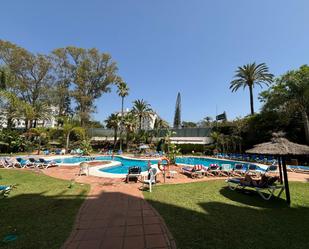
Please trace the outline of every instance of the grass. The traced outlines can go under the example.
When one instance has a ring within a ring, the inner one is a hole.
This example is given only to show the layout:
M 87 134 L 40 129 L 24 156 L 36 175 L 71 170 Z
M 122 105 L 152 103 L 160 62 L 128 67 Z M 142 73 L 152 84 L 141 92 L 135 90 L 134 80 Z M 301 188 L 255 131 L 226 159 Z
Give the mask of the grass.
M 0 248 L 6 248 L 15 249 L 19 248 L 28 249 L 47 249 L 60 248 L 71 232 L 77 213 L 81 205 L 89 190 L 89 186 L 76 183 L 72 185 L 70 181 L 66 181 L 53 178 L 38 173 L 16 170 L 12 170 L 0 169 L 0 185 L 6 185 L 17 184 L 16 188 L 13 189 L 7 198 L 0 199 Z M 10 242 L 3 242 L 4 237 L 10 234 L 17 235 L 17 240 Z
M 215 248 L 218 249 L 240 249 L 283 248 L 296 249 L 309 248 L 309 183 L 291 182 L 290 187 L 292 202 L 291 207 L 287 207 L 285 200 L 276 198 L 270 201 L 265 201 L 254 192 L 249 191 L 247 192 L 231 191 L 222 180 L 214 181 L 185 184 L 155 186 L 152 193 L 146 192 L 144 194 L 145 198 L 155 207 L 164 219 L 171 232 L 176 240 L 178 248 L 183 249 Z

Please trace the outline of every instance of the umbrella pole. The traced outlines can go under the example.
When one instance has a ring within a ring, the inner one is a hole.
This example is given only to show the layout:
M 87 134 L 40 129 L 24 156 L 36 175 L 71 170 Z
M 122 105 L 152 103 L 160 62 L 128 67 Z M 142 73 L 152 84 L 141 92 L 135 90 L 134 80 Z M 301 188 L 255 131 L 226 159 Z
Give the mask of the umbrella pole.
M 286 200 L 288 204 L 289 206 L 291 202 L 290 199 L 290 195 L 289 186 L 287 173 L 286 164 L 285 158 L 286 157 L 282 156 L 282 162 L 283 172 L 284 180 L 285 190 L 286 196 Z
M 282 178 L 283 180 L 282 175 L 282 171 L 281 158 L 279 157 L 277 158 L 278 162 L 279 170 L 280 182 L 282 185 L 283 181 Z

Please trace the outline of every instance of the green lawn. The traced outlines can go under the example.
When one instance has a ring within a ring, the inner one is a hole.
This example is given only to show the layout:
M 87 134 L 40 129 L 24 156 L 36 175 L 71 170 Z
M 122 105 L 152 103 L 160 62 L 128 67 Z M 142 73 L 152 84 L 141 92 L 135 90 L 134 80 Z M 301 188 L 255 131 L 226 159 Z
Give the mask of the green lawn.
M 152 193 L 146 192 L 144 194 L 146 198 L 159 212 L 165 220 L 171 232 L 176 240 L 178 248 L 197 249 L 201 248 L 232 249 L 260 249 L 264 248 L 295 249 L 309 248 L 309 183 L 290 183 L 292 201 L 292 205 L 289 209 L 283 199 L 274 199 L 270 201 L 265 201 L 253 192 L 245 192 L 232 191 L 227 188 L 223 180 L 187 184 L 169 185 L 163 185 L 154 187 Z
M 0 169 L 0 185 L 11 184 L 17 184 L 17 187 L 11 191 L 9 197 L 0 200 L 0 248 L 21 249 L 48 249 L 59 248 L 70 234 L 77 213 L 83 201 L 89 190 L 89 185 L 72 184 L 68 181 L 60 180 L 37 173 L 28 172 L 19 170 L 10 170 Z M 9 234 L 17 234 L 17 241 L 4 243 L 2 239 Z

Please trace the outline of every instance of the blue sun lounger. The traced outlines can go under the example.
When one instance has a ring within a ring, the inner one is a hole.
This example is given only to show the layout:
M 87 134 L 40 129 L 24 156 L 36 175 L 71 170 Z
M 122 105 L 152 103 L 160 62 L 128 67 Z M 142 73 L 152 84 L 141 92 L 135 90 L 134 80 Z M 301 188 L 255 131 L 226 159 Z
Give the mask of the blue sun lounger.
M 3 197 L 7 197 L 12 188 L 11 186 L 0 185 L 0 196 Z
M 308 175 L 309 171 L 309 166 L 300 166 L 288 165 L 287 168 L 288 170 L 293 172 L 300 173 L 307 173 Z

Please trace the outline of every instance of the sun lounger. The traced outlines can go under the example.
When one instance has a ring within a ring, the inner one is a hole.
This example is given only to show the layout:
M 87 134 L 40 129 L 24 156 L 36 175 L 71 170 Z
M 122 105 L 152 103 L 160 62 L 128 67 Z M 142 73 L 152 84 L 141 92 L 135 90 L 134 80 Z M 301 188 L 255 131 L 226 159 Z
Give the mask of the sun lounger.
M 32 157 L 30 157 L 26 162 L 26 167 L 30 168 L 34 168 L 39 166 L 40 162 L 39 161 Z
M 0 158 L 0 168 L 5 168 L 6 167 L 6 163 L 5 163 L 4 159 Z
M 242 176 L 244 175 L 246 171 L 243 164 L 235 164 L 234 168 L 231 175 L 234 176 Z
M 210 165 L 207 170 L 207 173 L 211 175 L 215 175 L 219 176 L 220 172 L 221 172 L 220 170 L 220 166 L 217 164 L 210 164 Z
M 233 170 L 233 169 L 231 165 L 232 164 L 221 164 L 220 170 L 218 174 L 220 176 L 230 176 L 232 174 Z
M 193 167 L 189 167 L 189 166 L 187 167 L 183 167 L 182 169 L 182 173 L 188 175 L 192 178 L 198 177 L 197 176 L 196 172 L 195 172 Z
M 12 186 L 10 186 L 0 185 L 0 197 L 7 197 L 10 192 L 12 188 Z
M 248 168 L 246 172 L 246 174 L 257 175 L 261 173 L 258 169 L 258 166 L 254 164 L 250 164 L 249 163 Z
M 284 189 L 284 185 L 276 185 L 275 182 L 278 178 L 274 177 L 269 177 L 269 180 L 265 182 L 261 183 L 257 185 L 243 181 L 243 178 L 231 178 L 226 180 L 227 184 L 228 182 L 228 187 L 232 190 L 250 188 L 256 190 L 259 195 L 265 200 L 270 200 L 272 196 L 274 196 L 276 190 L 280 190 L 277 196 L 279 198 Z M 265 190 L 269 193 L 268 196 L 261 190 Z
M 132 166 L 134 167 L 130 167 L 128 170 L 128 173 L 126 177 L 126 183 L 129 183 L 130 179 L 133 179 L 136 183 L 138 180 L 138 179 L 141 175 L 141 167 L 136 166 Z
M 21 166 L 21 168 L 30 167 L 34 166 L 33 165 L 29 160 L 23 158 L 17 157 L 16 160 Z
M 302 173 L 309 174 L 309 166 L 300 166 L 288 165 L 287 167 L 288 171 L 290 171 L 298 173 Z
M 268 166 L 268 168 L 266 170 L 266 172 L 273 173 L 277 173 L 278 171 L 278 166 L 274 165 L 272 165 Z
M 188 175 L 192 178 L 204 177 L 202 176 L 207 175 L 207 168 L 206 170 L 205 166 L 201 165 L 196 165 L 192 167 L 189 166 L 185 167 L 182 168 L 182 173 Z
M 11 167 L 16 168 L 21 168 L 23 167 L 19 161 L 18 160 L 17 161 L 15 157 L 11 157 L 6 159 L 5 160 L 8 166 Z
M 7 159 L 3 158 L 1 159 L 0 160 L 0 167 L 4 168 L 8 168 L 13 167 L 10 163 L 8 163 Z
M 47 160 L 43 158 L 39 158 L 39 162 L 38 167 L 48 169 L 46 168 L 58 166 L 56 162 L 52 160 Z

